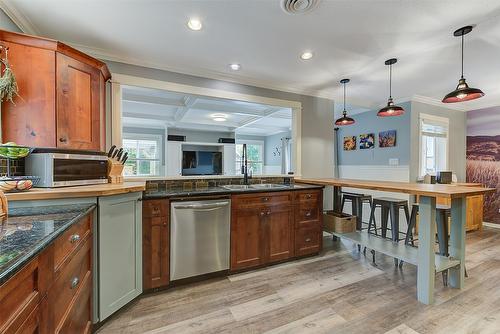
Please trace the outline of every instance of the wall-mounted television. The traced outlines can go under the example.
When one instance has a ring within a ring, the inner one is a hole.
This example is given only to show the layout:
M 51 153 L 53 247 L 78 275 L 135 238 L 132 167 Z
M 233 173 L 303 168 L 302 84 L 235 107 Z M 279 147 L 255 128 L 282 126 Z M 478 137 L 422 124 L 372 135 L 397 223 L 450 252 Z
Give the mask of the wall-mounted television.
M 208 151 L 195 151 L 191 150 L 189 151 L 185 150 L 187 151 L 182 151 L 182 175 L 222 175 L 223 162 L 222 159 L 222 152 Z

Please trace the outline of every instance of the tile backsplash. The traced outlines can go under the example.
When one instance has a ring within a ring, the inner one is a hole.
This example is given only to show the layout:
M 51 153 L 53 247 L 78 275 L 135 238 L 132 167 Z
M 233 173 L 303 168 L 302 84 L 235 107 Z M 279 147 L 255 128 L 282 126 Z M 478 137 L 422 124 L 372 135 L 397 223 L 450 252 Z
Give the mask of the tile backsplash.
M 25 175 L 25 164 L 24 159 L 19 159 L 17 160 L 11 160 L 10 163 L 10 168 L 11 176 L 21 176 Z M 5 176 L 8 174 L 7 171 L 7 159 L 3 158 L 0 158 L 0 176 Z
M 219 178 L 193 179 L 171 180 L 154 180 L 146 182 L 146 191 L 158 191 L 176 189 L 189 190 L 200 189 L 204 189 L 206 188 L 232 184 L 243 184 L 243 178 L 240 177 L 236 178 Z M 293 177 L 266 177 L 264 176 L 260 177 L 254 175 L 249 181 L 250 184 L 271 183 L 281 184 L 286 183 L 293 183 Z

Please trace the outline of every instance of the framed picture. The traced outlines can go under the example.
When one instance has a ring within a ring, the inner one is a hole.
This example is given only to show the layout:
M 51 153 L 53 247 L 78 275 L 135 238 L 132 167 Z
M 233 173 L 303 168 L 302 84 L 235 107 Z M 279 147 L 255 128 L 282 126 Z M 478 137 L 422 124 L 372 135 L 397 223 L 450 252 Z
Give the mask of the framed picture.
M 344 138 L 343 147 L 345 151 L 349 151 L 356 150 L 356 136 L 345 136 Z
M 389 130 L 385 131 L 379 132 L 379 147 L 383 148 L 388 147 L 395 147 L 396 145 L 396 130 Z
M 361 134 L 360 137 L 359 143 L 360 149 L 373 149 L 375 145 L 375 135 L 372 133 L 368 134 Z

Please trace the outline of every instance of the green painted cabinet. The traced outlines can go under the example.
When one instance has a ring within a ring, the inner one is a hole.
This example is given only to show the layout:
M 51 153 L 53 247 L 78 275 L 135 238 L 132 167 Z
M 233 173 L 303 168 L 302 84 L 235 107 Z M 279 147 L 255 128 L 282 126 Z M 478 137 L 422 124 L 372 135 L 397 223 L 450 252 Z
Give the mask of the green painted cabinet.
M 143 193 L 140 192 L 114 196 L 98 198 L 99 222 L 98 226 L 99 292 L 99 320 L 102 321 L 142 293 L 142 206 L 140 200 Z

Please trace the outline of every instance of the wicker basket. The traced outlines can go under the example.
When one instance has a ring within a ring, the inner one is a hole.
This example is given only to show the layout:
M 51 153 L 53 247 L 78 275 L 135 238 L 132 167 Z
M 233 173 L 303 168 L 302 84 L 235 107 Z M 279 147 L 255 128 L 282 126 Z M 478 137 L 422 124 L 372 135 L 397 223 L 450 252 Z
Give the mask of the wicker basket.
M 333 211 L 326 211 L 323 215 L 323 230 L 332 233 L 348 233 L 356 231 L 356 220 L 357 222 L 356 216 L 353 216 L 342 213 L 337 213 Z

